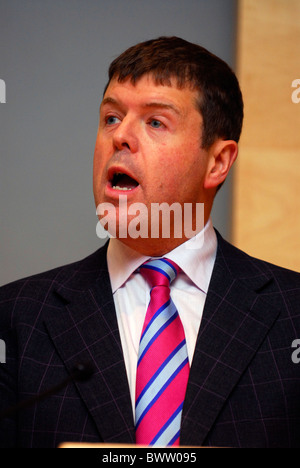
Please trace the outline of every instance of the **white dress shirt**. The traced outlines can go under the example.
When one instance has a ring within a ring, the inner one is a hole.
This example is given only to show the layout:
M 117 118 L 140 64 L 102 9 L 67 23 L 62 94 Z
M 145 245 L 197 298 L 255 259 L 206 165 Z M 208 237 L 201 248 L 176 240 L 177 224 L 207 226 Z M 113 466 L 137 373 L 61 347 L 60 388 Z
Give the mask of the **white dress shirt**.
M 135 406 L 135 386 L 137 359 L 141 333 L 150 296 L 150 287 L 142 275 L 136 272 L 137 268 L 151 257 L 144 256 L 123 244 L 120 240 L 112 238 L 109 243 L 107 255 L 108 267 L 114 300 L 123 351 L 132 402 L 133 414 Z M 217 238 L 210 219 L 204 229 L 193 238 L 180 245 L 164 256 L 174 261 L 182 269 L 171 285 L 171 296 L 180 316 L 185 333 L 189 360 L 191 364 L 209 284 L 215 260 L 217 245 Z

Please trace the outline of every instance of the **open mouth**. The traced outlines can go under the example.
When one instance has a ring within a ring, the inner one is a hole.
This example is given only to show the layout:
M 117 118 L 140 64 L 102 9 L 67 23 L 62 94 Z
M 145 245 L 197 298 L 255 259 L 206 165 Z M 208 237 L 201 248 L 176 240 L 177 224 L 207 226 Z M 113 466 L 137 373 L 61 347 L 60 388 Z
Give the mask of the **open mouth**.
M 125 173 L 117 172 L 115 173 L 114 173 L 110 181 L 112 189 L 116 190 L 129 191 L 135 189 L 139 184 L 137 181 Z

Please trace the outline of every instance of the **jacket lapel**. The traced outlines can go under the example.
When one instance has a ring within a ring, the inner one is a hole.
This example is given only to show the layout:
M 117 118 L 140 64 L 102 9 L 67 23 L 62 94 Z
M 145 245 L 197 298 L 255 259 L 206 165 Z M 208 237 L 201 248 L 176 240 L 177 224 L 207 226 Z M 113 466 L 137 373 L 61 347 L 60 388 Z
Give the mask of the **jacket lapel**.
M 202 445 L 231 392 L 248 366 L 279 313 L 276 304 L 271 304 L 266 301 L 262 294 L 272 282 L 272 277 L 268 277 L 260 272 L 251 268 L 249 258 L 228 244 L 219 237 L 219 246 L 215 265 L 205 305 L 190 374 L 183 414 L 181 434 L 181 443 L 187 445 Z
M 107 268 L 105 265 L 93 285 L 82 291 L 74 290 L 74 284 L 61 287 L 56 292 L 64 302 L 64 307 L 53 312 L 45 320 L 47 329 L 57 350 L 69 373 L 78 362 L 91 363 L 95 370 L 94 374 L 87 382 L 76 382 L 77 388 L 97 426 L 99 433 L 99 440 L 115 442 L 133 443 L 135 438 L 131 404 L 128 384 L 116 316 Z M 98 265 L 106 264 L 106 248 L 101 254 Z

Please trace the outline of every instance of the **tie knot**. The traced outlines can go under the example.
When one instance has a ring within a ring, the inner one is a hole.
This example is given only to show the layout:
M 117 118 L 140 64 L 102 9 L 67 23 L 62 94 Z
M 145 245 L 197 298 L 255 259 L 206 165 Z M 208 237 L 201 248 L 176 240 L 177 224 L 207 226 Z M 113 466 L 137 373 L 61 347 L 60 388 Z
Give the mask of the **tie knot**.
M 169 286 L 171 282 L 175 279 L 179 271 L 179 267 L 175 264 L 177 263 L 165 258 L 148 261 L 141 265 L 140 270 L 141 273 L 148 282 L 150 283 L 151 287 L 158 286 Z

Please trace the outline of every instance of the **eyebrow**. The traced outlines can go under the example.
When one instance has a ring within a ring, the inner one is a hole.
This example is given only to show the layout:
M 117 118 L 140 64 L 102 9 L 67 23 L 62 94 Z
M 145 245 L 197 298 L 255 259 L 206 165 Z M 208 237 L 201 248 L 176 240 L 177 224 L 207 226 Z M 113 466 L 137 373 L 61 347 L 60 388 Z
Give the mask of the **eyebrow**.
M 103 99 L 101 103 L 101 105 L 110 104 L 118 104 L 118 101 L 117 101 L 111 97 L 107 97 Z
M 141 105 L 142 108 L 159 108 L 164 109 L 171 110 L 177 114 L 181 114 L 180 110 L 174 105 L 169 103 L 152 101 L 148 103 L 146 103 Z M 118 105 L 122 105 L 117 100 L 113 98 L 108 96 L 109 97 L 104 98 L 101 104 L 101 106 L 108 104 Z
M 151 102 L 143 105 L 142 107 L 149 108 L 153 107 L 157 108 L 168 109 L 173 111 L 177 114 L 180 114 L 180 111 L 175 105 L 162 102 Z

